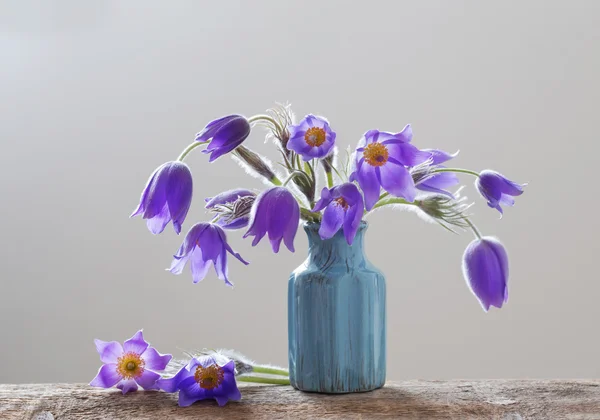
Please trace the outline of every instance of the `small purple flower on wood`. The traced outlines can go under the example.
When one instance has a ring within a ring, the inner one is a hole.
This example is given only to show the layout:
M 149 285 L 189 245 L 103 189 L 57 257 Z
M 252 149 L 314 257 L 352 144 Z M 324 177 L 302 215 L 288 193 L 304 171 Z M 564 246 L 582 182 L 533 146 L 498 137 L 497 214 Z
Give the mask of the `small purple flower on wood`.
M 181 162 L 175 161 L 165 163 L 156 169 L 149 179 L 142 193 L 139 205 L 130 217 L 140 215 L 147 220 L 147 226 L 153 234 L 160 234 L 171 220 L 175 231 L 179 235 L 183 223 L 187 215 L 191 203 L 193 188 L 192 174 L 188 166 Z
M 466 249 L 463 258 L 463 274 L 468 286 L 472 292 L 480 302 L 483 309 L 487 312 L 492 305 L 500 309 L 508 299 L 508 278 L 509 274 L 508 257 L 505 249 L 501 243 L 495 238 L 491 237 L 482 237 L 471 242 Z
M 312 211 L 317 212 L 325 209 L 319 230 L 319 234 L 322 239 L 328 239 L 334 236 L 337 231 L 343 227 L 343 231 L 348 244 L 352 245 L 354 239 L 362 219 L 364 208 L 364 201 L 362 196 L 356 185 L 349 183 L 345 183 L 330 189 L 324 187 L 321 193 L 321 198 L 316 204 Z
M 160 389 L 166 392 L 175 392 L 179 391 L 178 400 L 179 406 L 184 407 L 190 406 L 197 401 L 209 399 L 215 399 L 219 406 L 224 406 L 229 400 L 238 401 L 241 399 L 241 394 L 237 386 L 235 378 L 235 361 L 230 361 L 222 366 L 209 357 L 200 359 L 192 358 L 190 362 L 171 378 L 165 379 L 160 379 L 157 384 Z
M 201 142 L 210 141 L 203 153 L 210 154 L 210 163 L 225 154 L 230 152 L 240 145 L 249 136 L 251 129 L 250 124 L 246 118 L 240 115 L 230 115 L 210 122 L 202 131 L 197 134 L 195 140 Z
M 332 131 L 328 122 L 325 118 L 308 114 L 299 124 L 287 126 L 290 136 L 287 144 L 287 148 L 299 154 L 306 161 L 316 158 L 323 158 L 330 154 L 333 149 L 335 143 L 336 133 Z
M 146 390 L 154 390 L 158 389 L 156 382 L 162 376 L 155 371 L 163 371 L 172 357 L 170 354 L 163 355 L 159 353 L 144 340 L 142 330 L 140 330 L 130 339 L 121 344 L 115 341 L 107 342 L 95 339 L 96 348 L 104 365 L 100 368 L 96 377 L 91 381 L 90 385 L 95 387 L 108 388 L 116 386 L 125 394 L 131 391 L 136 391 L 139 385 Z
M 502 215 L 503 211 L 501 205 L 509 206 L 513 206 L 515 201 L 513 197 L 521 195 L 524 192 L 523 185 L 518 184 L 508 179 L 499 173 L 491 170 L 485 170 L 480 173 L 480 175 L 475 182 L 476 187 L 480 193 L 487 201 L 489 207 L 497 209 Z
M 252 246 L 256 246 L 267 233 L 274 253 L 278 253 L 282 239 L 288 249 L 294 253 L 294 247 L 293 243 L 299 223 L 300 213 L 299 205 L 290 191 L 283 187 L 274 187 L 265 191 L 258 196 L 255 201 L 252 208 L 249 225 L 251 225 L 243 237 L 254 236 Z
M 217 225 L 209 223 L 198 223 L 190 229 L 173 260 L 169 271 L 174 274 L 181 274 L 187 262 L 190 262 L 191 270 L 194 284 L 200 282 L 206 275 L 212 262 L 219 279 L 223 280 L 228 286 L 234 286 L 228 279 L 227 253 L 229 253 L 246 265 L 248 264 L 239 254 L 235 252 L 227 242 L 226 235 L 222 228 Z
M 401 132 L 397 133 L 384 132 L 376 130 L 367 131 L 359 142 L 356 152 L 356 168 L 350 177 L 350 181 L 357 180 L 365 196 L 366 209 L 370 211 L 379 198 L 381 187 L 394 196 L 402 197 L 408 201 L 413 202 L 417 193 L 414 182 L 410 173 L 406 167 L 414 166 L 424 162 L 431 157 L 431 153 L 420 150 L 411 144 L 412 132 L 410 125 L 407 125 Z

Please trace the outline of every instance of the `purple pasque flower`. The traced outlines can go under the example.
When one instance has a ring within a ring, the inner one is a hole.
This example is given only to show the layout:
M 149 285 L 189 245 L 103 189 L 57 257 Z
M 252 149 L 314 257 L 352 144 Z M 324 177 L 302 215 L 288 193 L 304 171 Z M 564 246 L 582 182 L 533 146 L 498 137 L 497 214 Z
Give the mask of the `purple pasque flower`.
M 146 390 L 153 390 L 158 389 L 156 382 L 162 376 L 155 372 L 164 370 L 171 358 L 170 354 L 163 355 L 159 353 L 144 340 L 142 330 L 139 330 L 133 337 L 121 344 L 115 341 L 107 342 L 96 339 L 95 344 L 101 360 L 104 363 L 97 375 L 90 383 L 91 386 L 105 388 L 116 386 L 125 394 L 130 391 L 136 391 L 139 385 Z
M 205 208 L 208 209 L 223 209 L 227 208 L 229 211 L 217 220 L 217 224 L 226 229 L 239 229 L 247 226 L 249 221 L 249 211 L 254 198 L 256 194 L 249 190 L 240 188 L 223 192 L 211 198 L 207 198 Z M 225 212 L 218 211 L 220 214 Z
M 240 115 L 230 115 L 210 122 L 203 130 L 196 135 L 195 141 L 205 142 L 211 140 L 207 147 L 203 152 L 211 155 L 209 161 L 211 162 L 215 160 L 219 157 L 233 150 L 237 147 L 247 138 L 250 133 L 251 129 L 249 121 L 244 117 Z
M 449 188 L 459 184 L 460 182 L 455 173 L 449 172 L 437 172 L 425 177 L 423 181 L 415 183 L 416 188 L 421 191 L 442 194 L 454 199 L 454 195 L 446 190 Z M 452 154 L 446 152 L 438 149 L 422 149 L 423 152 L 431 153 L 431 166 L 435 166 L 441 168 L 445 168 L 441 164 L 457 156 L 459 152 Z
M 376 130 L 367 131 L 360 140 L 356 152 L 356 168 L 350 177 L 350 181 L 357 180 L 365 196 L 366 209 L 370 211 L 379 198 L 381 187 L 394 196 L 401 197 L 413 203 L 416 195 L 416 188 L 411 175 L 406 167 L 414 166 L 424 162 L 430 158 L 431 154 L 420 150 L 411 144 L 412 132 L 410 125 L 407 125 L 401 132 L 397 133 L 384 132 Z
M 514 205 L 514 196 L 520 196 L 523 192 L 523 185 L 518 184 L 508 179 L 499 173 L 491 170 L 484 170 L 479 175 L 479 176 L 475 182 L 476 187 L 480 193 L 487 201 L 489 207 L 497 209 L 502 216 L 503 212 L 501 205 L 512 206 Z
M 312 210 L 314 213 L 325 209 L 319 230 L 319 234 L 322 239 L 328 239 L 334 236 L 343 225 L 343 231 L 348 244 L 352 245 L 354 239 L 362 219 L 364 208 L 364 201 L 362 195 L 354 183 L 344 183 L 331 189 L 323 188 L 320 199 Z
M 150 177 L 142 193 L 139 205 L 130 217 L 140 215 L 147 220 L 148 229 L 154 234 L 160 234 L 171 220 L 175 231 L 178 235 L 181 230 L 181 226 L 185 219 L 191 203 L 193 187 L 193 183 L 191 171 L 185 163 L 178 161 L 172 161 L 164 164 L 157 168 Z
M 190 229 L 178 251 L 174 256 L 171 266 L 168 270 L 174 274 L 180 274 L 189 260 L 194 284 L 204 279 L 212 262 L 219 279 L 224 280 L 227 285 L 234 286 L 228 279 L 227 253 L 229 253 L 245 264 L 249 264 L 239 254 L 235 252 L 227 242 L 226 235 L 222 228 L 216 224 L 208 223 L 198 223 Z
M 293 243 L 299 223 L 300 213 L 299 205 L 290 191 L 283 187 L 273 187 L 260 194 L 256 199 L 252 207 L 248 231 L 244 234 L 244 239 L 250 235 L 254 236 L 252 246 L 257 245 L 267 232 L 274 253 L 278 253 L 282 239 L 288 249 L 294 253 L 294 247 Z
M 160 379 L 157 384 L 160 389 L 166 392 L 174 392 L 179 391 L 178 400 L 179 406 L 186 407 L 197 401 L 208 399 L 215 399 L 220 406 L 224 406 L 229 400 L 237 401 L 241 399 L 241 394 L 237 386 L 235 378 L 235 361 L 230 361 L 221 366 L 211 357 L 205 357 L 200 359 L 192 358 L 190 362 L 185 366 L 174 376 L 168 379 Z
M 330 154 L 333 149 L 335 143 L 336 133 L 332 131 L 328 122 L 324 117 L 316 116 L 309 114 L 296 125 L 291 125 L 287 127 L 290 134 L 287 144 L 287 148 L 299 154 L 306 161 L 316 158 L 323 158 Z
M 508 278 L 509 274 L 508 257 L 505 249 L 501 243 L 495 238 L 491 237 L 484 237 L 473 240 L 468 246 L 463 256 L 463 262 L 462 267 L 464 276 L 468 286 L 480 302 L 486 313 L 491 305 L 500 308 L 508 301 Z

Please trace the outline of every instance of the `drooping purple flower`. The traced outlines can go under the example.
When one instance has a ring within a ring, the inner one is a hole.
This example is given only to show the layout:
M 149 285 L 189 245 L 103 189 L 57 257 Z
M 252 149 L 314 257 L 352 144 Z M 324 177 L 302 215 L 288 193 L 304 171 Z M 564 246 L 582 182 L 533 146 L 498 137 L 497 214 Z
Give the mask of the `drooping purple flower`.
M 194 283 L 197 283 L 205 277 L 212 262 L 219 279 L 223 280 L 227 285 L 234 286 L 228 279 L 227 253 L 228 252 L 244 264 L 249 264 L 239 254 L 235 252 L 227 242 L 226 235 L 222 228 L 213 223 L 198 223 L 190 229 L 173 260 L 169 271 L 174 274 L 180 274 L 188 261 L 190 262 L 191 270 Z
M 316 158 L 322 158 L 331 153 L 335 143 L 336 133 L 332 131 L 328 122 L 324 117 L 316 116 L 309 114 L 296 125 L 291 125 L 287 127 L 290 134 L 287 144 L 287 148 L 299 154 L 306 161 Z
M 294 253 L 294 247 L 293 243 L 299 223 L 300 211 L 298 203 L 290 191 L 283 187 L 274 187 L 265 191 L 258 196 L 255 201 L 252 208 L 249 225 L 251 225 L 243 237 L 254 236 L 252 246 L 256 246 L 267 233 L 273 250 L 276 254 L 279 250 L 282 239 L 288 249 Z
M 412 177 L 407 168 L 425 162 L 432 154 L 420 150 L 411 144 L 412 132 L 410 125 L 407 125 L 401 132 L 397 133 L 384 132 L 376 130 L 367 131 L 361 139 L 356 150 L 356 168 L 350 177 L 350 181 L 357 180 L 365 196 L 366 209 L 370 211 L 379 198 L 381 187 L 394 196 L 401 197 L 413 203 L 416 195 L 416 189 Z
M 212 139 L 203 153 L 210 154 L 210 162 L 225 154 L 230 152 L 240 145 L 249 135 L 251 129 L 249 121 L 244 117 L 240 115 L 230 115 L 210 122 L 202 131 L 197 134 L 195 140 L 202 142 Z
M 221 193 L 211 198 L 207 198 L 205 208 L 210 209 L 220 208 L 224 210 L 226 206 L 230 210 L 215 222 L 225 229 L 239 229 L 247 226 L 249 221 L 251 205 L 256 194 L 250 190 L 244 189 L 233 189 Z
M 164 164 L 157 168 L 150 177 L 142 193 L 139 205 L 130 217 L 140 215 L 147 220 L 147 226 L 153 234 L 160 234 L 171 220 L 175 231 L 179 235 L 191 203 L 193 188 L 193 181 L 191 171 L 185 163 L 178 161 L 172 161 Z
M 121 344 L 115 341 L 107 342 L 95 339 L 95 344 L 101 360 L 104 363 L 97 375 L 90 383 L 91 386 L 105 388 L 116 386 L 125 394 L 130 391 L 136 391 L 139 385 L 146 390 L 153 390 L 158 389 L 156 382 L 162 376 L 155 372 L 164 370 L 171 358 L 170 354 L 163 355 L 159 353 L 144 340 L 142 330 L 140 330 L 133 337 Z
M 158 387 L 165 392 L 175 392 L 179 391 L 178 400 L 179 406 L 184 407 L 190 406 L 197 401 L 209 399 L 215 399 L 219 406 L 224 406 L 229 400 L 238 401 L 241 399 L 241 394 L 237 386 L 235 378 L 235 361 L 230 361 L 221 367 L 212 357 L 206 357 L 200 359 L 192 358 L 190 362 L 185 366 L 174 376 L 168 379 L 160 379 L 158 382 Z
M 364 200 L 358 188 L 352 183 L 345 183 L 330 189 L 324 187 L 321 193 L 321 198 L 316 204 L 312 211 L 317 212 L 325 209 L 319 230 L 319 234 L 322 239 L 328 239 L 334 236 L 337 231 L 342 227 L 346 239 L 348 244 L 352 245 L 354 239 L 362 219 L 364 208 Z
M 421 182 L 415 184 L 416 188 L 421 191 L 442 194 L 454 199 L 454 195 L 446 190 L 449 188 L 459 184 L 459 180 L 455 173 L 449 172 L 438 172 L 428 176 Z M 445 168 L 441 164 L 457 156 L 458 152 L 451 154 L 438 149 L 422 149 L 423 152 L 431 153 L 431 166 L 435 166 L 441 168 Z
M 509 274 L 508 257 L 505 249 L 501 243 L 495 238 L 491 237 L 482 237 L 471 242 L 466 249 L 463 258 L 463 274 L 469 288 L 480 302 L 486 313 L 491 305 L 500 308 L 508 301 L 508 278 Z
M 508 179 L 499 173 L 491 170 L 485 170 L 480 173 L 480 175 L 475 182 L 476 187 L 480 193 L 487 201 L 489 207 L 497 209 L 502 215 L 503 211 L 501 205 L 512 206 L 514 205 L 514 196 L 520 196 L 523 192 L 523 185 L 518 184 Z

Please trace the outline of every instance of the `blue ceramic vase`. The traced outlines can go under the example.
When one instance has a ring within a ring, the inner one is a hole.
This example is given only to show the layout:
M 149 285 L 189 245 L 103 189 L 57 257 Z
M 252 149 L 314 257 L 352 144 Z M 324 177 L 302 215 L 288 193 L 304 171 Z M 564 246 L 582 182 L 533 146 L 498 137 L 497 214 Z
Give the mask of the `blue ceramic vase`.
M 300 390 L 324 393 L 344 393 L 370 391 L 382 387 L 386 376 L 386 288 L 384 275 L 366 259 L 363 248 L 363 237 L 368 225 L 363 221 L 352 246 L 348 245 L 341 229 L 332 239 L 322 240 L 318 235 L 319 224 L 313 223 L 304 226 L 309 242 L 309 252 L 307 260 L 293 272 L 289 280 L 288 297 L 289 368 L 291 385 Z

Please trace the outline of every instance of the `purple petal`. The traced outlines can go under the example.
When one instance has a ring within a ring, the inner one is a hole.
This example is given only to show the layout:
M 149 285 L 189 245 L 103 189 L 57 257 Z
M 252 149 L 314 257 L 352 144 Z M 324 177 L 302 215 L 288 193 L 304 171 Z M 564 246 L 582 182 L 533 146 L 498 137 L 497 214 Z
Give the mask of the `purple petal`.
M 463 273 L 468 285 L 470 289 L 480 302 L 485 311 L 489 310 L 489 306 L 495 306 L 501 308 L 508 298 L 508 291 L 507 287 L 508 277 L 508 256 L 503 246 L 497 239 L 490 237 L 485 237 L 471 242 L 465 251 L 463 258 Z
M 143 218 L 146 219 L 151 219 L 162 212 L 166 203 L 166 196 L 168 180 L 168 173 L 171 162 L 167 162 L 159 167 L 156 171 L 153 181 L 149 186 Z
M 364 204 L 361 196 L 359 203 L 352 206 L 347 210 L 345 217 L 343 226 L 344 234 L 348 244 L 352 245 L 357 232 L 360 226 L 363 214 L 364 208 Z
M 223 219 L 219 219 L 216 223 L 221 227 L 224 229 L 232 230 L 241 229 L 247 227 L 249 223 L 250 218 L 246 216 L 244 216 L 236 218 L 229 222 Z
M 323 216 L 319 230 L 319 234 L 322 239 L 329 239 L 334 236 L 343 224 L 344 218 L 345 213 L 343 208 L 337 202 L 333 202 L 327 206 L 323 214 Z
M 183 243 L 180 247 L 178 251 L 175 255 L 177 257 L 183 257 L 189 255 L 194 249 L 197 245 L 200 237 L 206 228 L 207 229 L 209 227 L 209 223 L 197 223 L 187 233 Z
M 96 347 L 97 351 L 100 356 L 100 360 L 104 363 L 116 363 L 118 358 L 123 354 L 123 348 L 120 343 L 115 341 L 107 342 L 100 340 L 96 339 L 94 340 Z
M 122 394 L 124 395 L 129 392 L 137 391 L 138 387 L 137 383 L 133 380 L 122 380 L 116 387 L 122 390 Z
M 160 354 L 157 350 L 152 347 L 148 347 L 144 353 L 141 356 L 145 362 L 145 368 L 155 371 L 161 371 L 165 369 L 168 363 L 172 359 L 172 355 L 168 354 Z
M 365 200 L 365 205 L 367 210 L 371 210 L 379 198 L 381 186 L 376 170 L 376 167 L 372 166 L 365 162 L 357 168 L 356 176 L 359 184 L 363 192 Z M 360 161 L 363 162 L 364 158 Z
M 146 390 L 155 390 L 159 389 L 157 385 L 157 381 L 161 378 L 161 375 L 146 369 L 143 372 L 140 377 L 136 378 L 136 382 L 143 388 Z
M 233 286 L 233 285 L 228 279 L 227 253 L 225 248 L 223 245 L 222 251 L 219 255 L 214 263 L 215 270 L 219 279 L 225 281 L 226 285 Z
M 413 202 L 416 195 L 416 191 L 412 177 L 409 172 L 404 166 L 395 164 L 388 161 L 387 163 L 378 168 L 379 169 L 381 184 L 386 191 L 395 196 L 402 197 L 408 201 Z
M 148 229 L 155 235 L 159 234 L 163 232 L 166 226 L 171 220 L 171 215 L 170 215 L 167 203 L 165 202 L 164 206 L 160 213 L 154 216 L 146 221 Z
M 458 155 L 460 151 L 458 151 L 453 154 L 437 149 L 422 149 L 423 152 L 427 152 L 431 154 L 432 161 L 432 165 L 438 165 L 448 161 L 452 159 Z
M 210 267 L 209 261 L 204 258 L 201 248 L 197 247 L 192 253 L 190 258 L 191 262 L 191 268 L 193 283 L 197 283 L 204 279 Z
M 239 118 L 234 118 L 223 125 L 214 135 L 211 141 L 203 152 L 211 154 L 209 161 L 210 163 L 219 157 L 233 150 L 243 142 L 248 136 L 250 132 L 250 123 L 243 117 L 237 117 Z
M 144 340 L 143 335 L 143 330 L 140 330 L 133 335 L 130 339 L 125 341 L 123 345 L 124 352 L 132 352 L 138 355 L 142 355 L 147 348 L 148 348 L 149 344 Z
M 240 254 L 234 251 L 229 244 L 228 244 L 226 235 L 224 231 L 220 230 L 219 234 L 227 252 L 228 252 L 240 261 L 246 265 L 250 264 L 242 258 Z
M 306 142 L 303 134 L 302 136 L 298 135 L 289 139 L 287 145 L 287 149 L 295 152 L 302 156 L 304 156 L 310 152 L 313 147 Z
M 191 405 L 197 401 L 207 399 L 205 390 L 200 387 L 193 377 L 184 380 L 180 385 L 181 388 L 179 392 L 178 404 L 182 407 L 186 407 Z M 187 386 L 183 387 L 183 382 L 186 382 Z
M 137 208 L 129 217 L 133 217 L 144 213 L 147 200 L 151 187 L 155 179 L 156 175 L 161 168 L 160 166 L 152 173 L 147 182 L 145 186 L 141 195 L 140 202 Z
M 157 382 L 157 386 L 162 390 L 169 393 L 176 392 L 179 388 L 180 383 L 185 379 L 189 377 L 193 377 L 192 373 L 183 366 L 172 378 L 164 379 L 159 379 Z
M 446 189 L 456 185 L 460 182 L 456 174 L 448 172 L 441 172 L 434 174 L 420 183 L 416 185 L 416 189 L 423 191 L 442 194 L 454 199 L 454 195 L 447 191 Z
M 321 192 L 321 197 L 314 207 L 311 211 L 313 212 L 317 212 L 323 210 L 332 200 L 332 196 L 328 188 L 324 187 Z
M 216 120 L 209 122 L 203 130 L 197 134 L 195 140 L 198 141 L 205 141 L 213 137 L 216 132 L 224 125 L 233 119 L 241 117 L 240 115 L 229 115 L 220 118 Z
M 167 202 L 170 215 L 173 221 L 173 227 L 178 235 L 181 230 L 181 225 L 184 221 L 189 210 L 192 198 L 193 186 L 192 174 L 186 164 L 177 162 L 170 166 L 169 177 L 169 186 L 167 192 Z
M 181 274 L 190 257 L 189 253 L 188 255 L 187 255 L 183 257 L 179 257 L 175 256 L 168 271 L 169 271 L 173 274 L 177 275 Z
M 392 144 L 385 144 L 389 152 L 389 160 L 393 159 L 404 166 L 415 166 L 424 162 L 431 158 L 431 154 L 428 152 L 421 151 L 410 143 L 396 143 Z
M 112 363 L 108 363 L 110 364 L 105 364 L 100 368 L 96 377 L 91 381 L 89 385 L 95 387 L 108 388 L 112 387 L 118 383 L 121 379 L 121 377 L 118 373 L 116 368 L 116 364 Z

